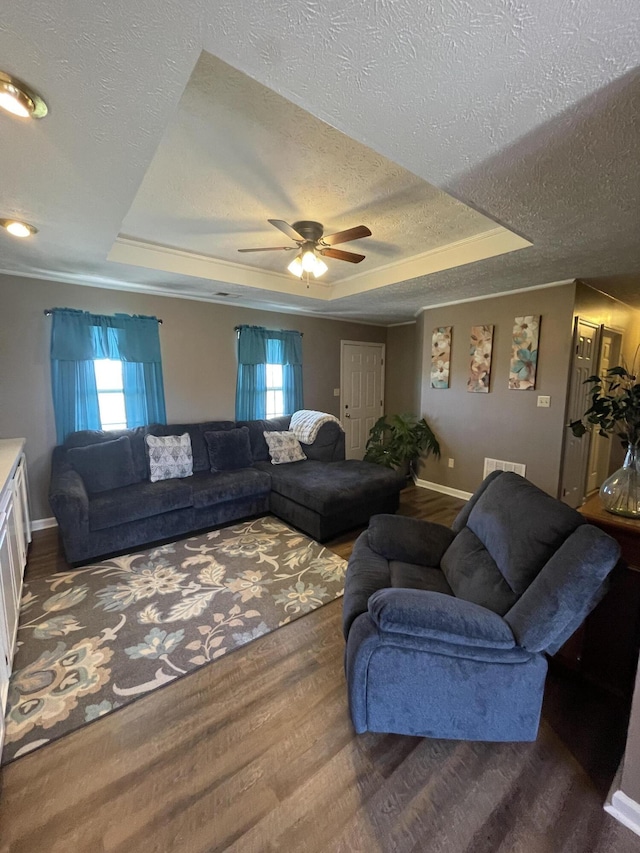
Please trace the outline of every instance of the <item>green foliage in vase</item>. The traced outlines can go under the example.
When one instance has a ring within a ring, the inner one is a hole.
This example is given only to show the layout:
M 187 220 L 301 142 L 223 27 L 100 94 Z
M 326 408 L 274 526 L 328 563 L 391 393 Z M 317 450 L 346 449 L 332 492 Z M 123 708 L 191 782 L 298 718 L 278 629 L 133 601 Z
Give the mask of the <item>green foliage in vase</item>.
M 387 420 L 386 416 L 380 417 L 371 429 L 366 446 L 365 460 L 393 468 L 401 468 L 417 459 L 421 455 L 426 457 L 432 452 L 436 458 L 440 458 L 440 448 L 437 438 L 424 418 L 418 420 L 411 414 L 396 415 Z
M 608 438 L 610 434 L 615 434 L 620 438 L 623 446 L 636 445 L 640 442 L 640 386 L 635 375 L 631 374 L 622 365 L 607 369 L 607 376 L 603 379 L 596 375 L 589 377 L 584 384 L 591 384 L 591 404 L 581 419 L 571 422 L 569 426 L 575 436 L 580 437 L 587 432 L 590 426 L 597 426 L 599 436 Z

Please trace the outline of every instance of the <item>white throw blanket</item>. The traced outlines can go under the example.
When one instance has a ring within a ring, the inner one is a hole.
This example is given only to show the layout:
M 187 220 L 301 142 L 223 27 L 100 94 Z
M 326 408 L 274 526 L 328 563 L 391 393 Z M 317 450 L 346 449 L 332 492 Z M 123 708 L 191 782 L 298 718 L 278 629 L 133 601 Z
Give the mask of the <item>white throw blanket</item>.
M 322 412 L 310 410 L 299 410 L 292 415 L 289 429 L 293 432 L 300 443 L 305 444 L 312 444 L 315 440 L 320 429 L 327 422 L 336 422 L 342 431 L 344 430 L 338 418 L 330 414 Z

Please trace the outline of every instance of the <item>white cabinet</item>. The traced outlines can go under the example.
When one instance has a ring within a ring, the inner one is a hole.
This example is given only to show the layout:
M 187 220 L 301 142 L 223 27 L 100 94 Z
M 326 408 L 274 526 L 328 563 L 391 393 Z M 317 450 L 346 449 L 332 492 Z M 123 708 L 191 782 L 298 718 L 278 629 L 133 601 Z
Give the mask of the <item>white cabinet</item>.
M 0 753 L 4 736 L 4 717 L 16 638 L 24 570 L 26 565 L 28 544 L 31 540 L 31 531 L 27 489 L 26 465 L 24 454 L 24 439 L 0 439 Z

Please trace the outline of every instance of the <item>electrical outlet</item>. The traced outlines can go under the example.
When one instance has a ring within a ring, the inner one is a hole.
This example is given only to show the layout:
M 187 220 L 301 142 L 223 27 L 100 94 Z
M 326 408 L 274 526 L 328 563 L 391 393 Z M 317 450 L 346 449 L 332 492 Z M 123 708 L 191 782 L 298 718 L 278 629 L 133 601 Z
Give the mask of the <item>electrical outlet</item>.
M 333 391 L 333 396 L 335 397 L 339 397 L 340 395 L 340 388 L 334 388 Z
M 448 467 L 450 468 L 454 468 L 454 458 L 448 458 Z
M 537 407 L 546 407 L 546 408 L 550 407 L 550 396 L 539 395 L 537 399 Z

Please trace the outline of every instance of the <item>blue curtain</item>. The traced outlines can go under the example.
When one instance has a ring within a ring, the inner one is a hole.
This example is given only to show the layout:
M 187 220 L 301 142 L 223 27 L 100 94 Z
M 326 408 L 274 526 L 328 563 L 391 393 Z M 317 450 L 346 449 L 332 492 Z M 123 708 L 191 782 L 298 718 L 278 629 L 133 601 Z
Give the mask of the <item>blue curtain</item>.
M 302 334 L 296 331 L 278 330 L 269 330 L 263 327 L 241 326 L 238 331 L 238 370 L 236 394 L 236 420 L 263 419 L 266 414 L 266 364 L 281 364 L 283 368 L 283 380 L 284 414 L 291 414 L 303 407 L 302 350 Z
M 62 442 L 71 432 L 83 429 L 101 429 L 93 360 L 102 358 L 117 359 L 123 361 L 123 383 L 128 426 L 132 427 L 154 422 L 165 423 L 166 418 L 158 325 L 157 318 L 117 314 L 113 316 L 97 315 L 75 310 L 55 308 L 52 313 L 51 360 L 52 388 L 58 444 Z

